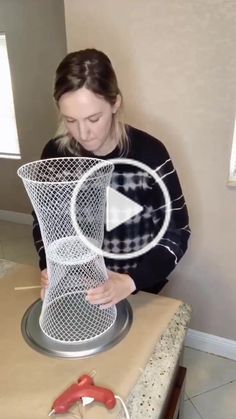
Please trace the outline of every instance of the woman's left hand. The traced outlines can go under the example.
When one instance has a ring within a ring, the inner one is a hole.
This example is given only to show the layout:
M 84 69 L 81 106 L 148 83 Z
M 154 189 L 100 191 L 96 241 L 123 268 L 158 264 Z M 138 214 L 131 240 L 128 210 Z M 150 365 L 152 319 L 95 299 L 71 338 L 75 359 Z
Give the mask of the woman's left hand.
M 86 300 L 93 304 L 99 304 L 101 309 L 106 309 L 116 304 L 130 295 L 136 288 L 135 284 L 132 278 L 127 274 L 122 274 L 107 270 L 108 278 L 104 284 L 93 289 L 88 290 L 87 293 Z

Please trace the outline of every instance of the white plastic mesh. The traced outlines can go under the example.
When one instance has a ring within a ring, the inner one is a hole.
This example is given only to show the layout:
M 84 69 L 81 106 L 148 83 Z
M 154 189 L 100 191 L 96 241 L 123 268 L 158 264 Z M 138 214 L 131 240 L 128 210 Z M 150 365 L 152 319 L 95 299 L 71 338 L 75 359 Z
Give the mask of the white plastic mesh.
M 71 211 L 74 210 L 73 217 L 84 236 L 100 249 L 102 245 L 104 232 L 106 189 L 110 182 L 113 167 L 111 163 L 95 159 L 76 157 L 41 160 L 22 165 L 18 170 L 18 174 L 22 179 L 33 206 L 38 219 L 46 254 L 49 281 L 49 285 L 43 302 L 40 320 L 40 327 L 48 337 L 65 343 L 84 342 L 96 338 L 105 332 L 113 325 L 116 318 L 116 307 L 102 311 L 98 306 L 92 305 L 85 300 L 86 290 L 93 288 L 105 282 L 107 278 L 106 270 L 103 258 L 87 247 L 76 233 L 71 220 Z M 85 178 L 82 182 L 76 197 L 76 205 L 71 206 L 72 195 L 77 183 L 94 167 L 93 173 Z

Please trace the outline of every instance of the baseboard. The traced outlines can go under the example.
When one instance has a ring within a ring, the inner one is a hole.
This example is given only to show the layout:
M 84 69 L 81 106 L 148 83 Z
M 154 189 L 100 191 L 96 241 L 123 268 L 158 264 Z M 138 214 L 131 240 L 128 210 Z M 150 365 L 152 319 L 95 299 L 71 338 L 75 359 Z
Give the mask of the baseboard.
M 0 210 L 0 220 L 8 221 L 22 224 L 31 225 L 33 220 L 32 215 L 28 214 L 11 211 L 4 210 Z
M 186 336 L 185 342 L 185 346 L 195 349 L 210 353 L 227 358 L 234 360 L 236 360 L 236 341 L 213 335 L 195 330 L 189 329 Z

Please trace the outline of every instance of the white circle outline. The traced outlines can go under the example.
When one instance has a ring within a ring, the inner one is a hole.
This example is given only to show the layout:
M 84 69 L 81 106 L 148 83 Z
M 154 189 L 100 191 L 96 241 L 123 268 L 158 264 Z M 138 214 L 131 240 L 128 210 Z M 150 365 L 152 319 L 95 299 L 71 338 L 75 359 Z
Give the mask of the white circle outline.
M 167 188 L 165 184 L 159 175 L 155 171 L 145 164 L 136 160 L 132 159 L 122 158 L 116 158 L 100 162 L 93 167 L 88 170 L 81 178 L 78 182 L 73 191 L 71 201 L 70 212 L 72 224 L 76 232 L 80 237 L 82 241 L 89 249 L 93 251 L 97 254 L 104 257 L 109 259 L 120 260 L 126 260 L 134 258 L 141 256 L 146 253 L 158 244 L 161 239 L 164 235 L 169 225 L 171 214 L 171 205 L 170 196 Z M 131 253 L 119 254 L 114 253 L 110 253 L 97 247 L 87 239 L 81 231 L 76 219 L 76 213 L 75 208 L 77 195 L 82 185 L 93 172 L 98 170 L 103 167 L 105 167 L 108 163 L 123 164 L 129 164 L 142 169 L 142 170 L 147 172 L 153 177 L 160 187 L 164 196 L 165 204 L 162 206 L 166 207 L 165 213 L 165 217 L 161 228 L 157 235 L 152 239 L 152 241 L 142 248 L 138 250 Z

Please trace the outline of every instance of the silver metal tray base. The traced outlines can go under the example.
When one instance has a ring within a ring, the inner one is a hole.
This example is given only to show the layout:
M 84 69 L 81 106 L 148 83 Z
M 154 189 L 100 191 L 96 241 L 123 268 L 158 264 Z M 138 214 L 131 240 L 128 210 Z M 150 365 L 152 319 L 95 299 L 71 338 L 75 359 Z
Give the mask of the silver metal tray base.
M 116 305 L 117 311 L 117 317 L 113 326 L 105 333 L 101 336 L 96 338 L 91 341 L 84 343 L 62 343 L 48 338 L 42 331 L 39 325 L 39 318 L 42 306 L 42 301 L 39 299 L 30 306 L 25 313 L 22 320 L 21 327 L 22 334 L 26 342 L 35 350 L 45 355 L 53 357 L 66 358 L 86 358 L 109 349 L 120 341 L 128 332 L 132 324 L 133 316 L 131 307 L 127 300 L 123 300 Z

